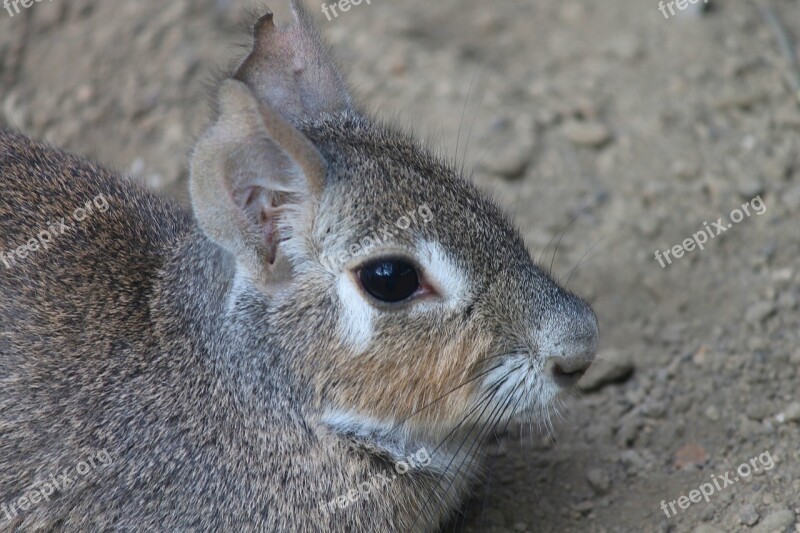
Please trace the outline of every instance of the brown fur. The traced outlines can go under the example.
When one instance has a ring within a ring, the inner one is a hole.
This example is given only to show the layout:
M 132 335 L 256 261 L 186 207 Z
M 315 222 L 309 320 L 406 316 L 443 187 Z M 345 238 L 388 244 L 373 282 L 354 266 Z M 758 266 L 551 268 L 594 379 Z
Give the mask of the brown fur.
M 340 77 L 304 12 L 296 4 L 297 25 L 278 34 L 268 17 L 259 22 L 253 52 L 221 89 L 218 117 L 199 142 L 191 160 L 194 215 L 88 162 L 10 132 L 0 132 L 0 252 L 8 252 L 101 193 L 110 206 L 9 268 L 0 263 L 0 506 L 21 497 L 29 488 L 105 449 L 114 460 L 8 520 L 0 509 L 0 531 L 190 530 L 209 531 L 433 531 L 454 511 L 476 476 L 481 436 L 521 411 L 541 411 L 561 388 L 546 371 L 553 360 L 584 369 L 596 346 L 597 322 L 587 305 L 555 284 L 535 265 L 518 234 L 501 212 L 445 163 L 406 135 L 371 120 L 355 109 Z M 435 220 L 399 233 L 368 255 L 379 256 L 389 248 L 413 255 L 421 241 L 436 243 L 467 281 L 466 293 L 453 302 L 432 297 L 423 311 L 413 302 L 389 308 L 374 304 L 369 342 L 357 350 L 342 332 L 348 310 L 336 288 L 365 258 L 355 258 L 332 269 L 320 257 L 337 255 L 365 235 L 426 203 Z M 401 476 L 369 497 L 337 510 L 324 507 L 420 448 L 433 452 L 431 463 Z M 492 374 L 475 379 L 495 365 L 521 360 L 525 361 L 512 382 Z

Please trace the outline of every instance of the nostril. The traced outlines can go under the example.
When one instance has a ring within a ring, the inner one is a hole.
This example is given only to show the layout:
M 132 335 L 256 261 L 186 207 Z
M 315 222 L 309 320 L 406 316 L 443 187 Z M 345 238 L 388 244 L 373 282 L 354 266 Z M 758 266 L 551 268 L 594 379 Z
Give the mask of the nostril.
M 591 359 L 556 359 L 552 360 L 551 369 L 551 373 L 556 382 L 560 385 L 568 387 L 575 385 L 585 373 L 591 364 Z

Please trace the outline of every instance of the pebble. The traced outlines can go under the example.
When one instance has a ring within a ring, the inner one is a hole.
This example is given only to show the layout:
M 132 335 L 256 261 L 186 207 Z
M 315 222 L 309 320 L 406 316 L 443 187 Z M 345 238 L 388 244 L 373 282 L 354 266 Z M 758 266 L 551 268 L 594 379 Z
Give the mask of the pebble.
M 480 163 L 480 167 L 487 173 L 509 179 L 517 178 L 523 175 L 531 162 L 536 145 L 535 133 L 533 123 L 533 118 L 527 117 L 518 118 L 513 120 L 507 117 L 498 117 L 492 126 L 492 133 L 488 140 L 489 149 Z
M 518 178 L 524 174 L 531 161 L 533 148 L 532 143 L 521 144 L 513 143 L 491 150 L 484 158 L 480 165 L 482 169 L 488 173 L 510 179 Z
M 700 165 L 695 161 L 677 160 L 671 165 L 671 170 L 676 177 L 687 180 L 697 177 L 700 173 Z
M 607 143 L 611 138 L 611 134 L 608 128 L 601 123 L 592 121 L 582 122 L 576 121 L 572 121 L 565 124 L 562 129 L 563 136 L 575 145 L 596 148 L 600 147 Z
M 597 495 L 603 495 L 607 493 L 611 485 L 611 480 L 609 475 L 605 470 L 598 468 L 592 468 L 586 472 L 586 478 L 590 486 Z
M 706 362 L 708 358 L 709 348 L 703 344 L 693 355 L 692 358 L 693 363 L 699 366 L 703 366 Z
M 13 127 L 21 129 L 26 129 L 30 123 L 28 110 L 24 105 L 20 103 L 20 94 L 15 91 L 11 91 L 3 101 L 2 111 L 5 116 L 7 123 Z
M 746 200 L 750 200 L 764 193 L 765 187 L 762 182 L 752 179 L 754 180 L 746 180 L 739 184 L 738 191 L 741 197 Z
M 594 509 L 595 505 L 590 499 L 585 501 L 573 504 L 572 508 L 576 511 L 581 514 L 587 514 Z
M 749 402 L 746 411 L 747 416 L 752 419 L 761 421 L 769 417 L 774 411 L 771 403 L 762 399 L 754 399 L 753 401 Z
M 800 422 L 800 402 L 791 402 L 784 411 L 776 415 L 776 420 L 780 423 L 785 423 Z
M 687 444 L 675 452 L 674 459 L 674 466 L 678 469 L 682 469 L 690 465 L 702 466 L 708 461 L 708 453 L 702 446 L 694 444 Z
M 740 109 L 749 109 L 766 98 L 766 93 L 761 91 L 750 91 L 743 89 L 738 89 L 730 91 L 712 103 L 713 107 L 719 110 Z
M 639 452 L 634 449 L 628 449 L 619 454 L 619 460 L 628 470 L 629 476 L 632 472 L 639 474 L 648 470 L 648 465 L 647 461 Z
M 667 412 L 667 408 L 665 403 L 660 401 L 654 401 L 652 400 L 645 403 L 642 408 L 642 413 L 643 415 L 653 419 L 661 419 L 665 416 Z
M 739 519 L 741 523 L 748 526 L 752 526 L 756 524 L 760 518 L 760 516 L 753 505 L 746 505 L 740 509 L 739 514 Z
M 623 34 L 613 38 L 608 47 L 608 53 L 613 56 L 629 62 L 637 60 L 644 54 L 644 48 L 641 41 L 634 35 L 629 34 L 625 35 Z
M 656 236 L 659 232 L 661 228 L 661 222 L 658 218 L 654 217 L 647 217 L 640 222 L 642 223 L 638 225 L 638 228 L 645 237 L 652 237 Z
M 796 185 L 786 189 L 780 197 L 781 202 L 787 207 L 792 210 L 800 209 L 800 185 Z
M 633 374 L 635 367 L 631 357 L 627 354 L 615 349 L 607 349 L 598 354 L 593 365 L 589 369 L 584 377 L 579 381 L 578 386 L 581 391 L 592 391 L 597 390 L 608 384 L 621 382 L 626 380 Z
M 712 421 L 718 421 L 720 417 L 719 411 L 716 406 L 711 405 L 706 409 L 704 413 L 706 417 L 707 418 Z
M 786 509 L 775 511 L 766 516 L 752 531 L 755 533 L 765 533 L 782 532 L 795 523 L 795 516 L 793 511 Z
M 775 302 L 768 302 L 764 301 L 755 304 L 748 309 L 745 315 L 745 321 L 752 323 L 759 323 L 763 322 L 775 313 L 777 309 Z

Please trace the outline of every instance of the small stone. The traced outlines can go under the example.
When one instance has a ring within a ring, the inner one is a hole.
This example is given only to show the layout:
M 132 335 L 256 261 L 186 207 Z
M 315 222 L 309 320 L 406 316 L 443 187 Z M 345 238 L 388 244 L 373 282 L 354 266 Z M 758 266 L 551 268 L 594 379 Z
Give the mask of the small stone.
M 573 505 L 572 508 L 576 511 L 582 514 L 587 514 L 594 508 L 595 504 L 591 500 L 587 500 Z
M 766 93 L 762 91 L 749 91 L 745 89 L 733 89 L 717 99 L 712 105 L 718 110 L 739 109 L 749 109 L 766 98 Z
M 26 129 L 30 123 L 30 115 L 27 108 L 20 101 L 20 94 L 15 91 L 11 91 L 3 101 L 2 111 L 8 124 L 15 128 L 22 129 Z
M 705 410 L 704 414 L 709 420 L 714 421 L 718 421 L 720 417 L 719 411 L 716 406 L 711 405 Z
M 749 403 L 745 411 L 749 418 L 760 421 L 769 417 L 771 413 L 774 413 L 773 407 L 771 403 L 765 400 L 757 399 Z
M 709 8 L 708 1 L 704 3 L 691 3 L 686 6 L 686 9 L 680 10 L 677 14 L 684 17 L 701 17 L 707 12 Z
M 708 455 L 705 449 L 701 446 L 694 444 L 688 444 L 676 451 L 674 458 L 674 466 L 678 469 L 683 469 L 691 465 L 702 466 L 708 461 Z
M 586 473 L 586 477 L 589 484 L 596 494 L 603 495 L 607 493 L 611 485 L 610 475 L 605 470 L 597 468 L 593 468 Z
M 775 511 L 768 515 L 753 529 L 753 533 L 764 533 L 783 532 L 790 526 L 794 524 L 795 520 L 795 516 L 793 511 L 786 509 Z
M 579 389 L 587 392 L 597 390 L 608 384 L 622 382 L 628 379 L 634 371 L 635 367 L 630 356 L 626 353 L 613 349 L 609 349 L 598 353 L 595 361 L 583 377 L 578 384 Z
M 791 402 L 784 411 L 776 415 L 776 420 L 780 423 L 787 423 L 800 422 L 800 402 Z
M 794 276 L 794 271 L 790 268 L 780 268 L 772 271 L 771 276 L 772 280 L 776 282 L 791 282 Z
M 524 532 L 528 531 L 528 528 L 526 523 L 522 522 L 518 522 L 514 524 L 513 529 L 515 531 L 520 532 Z
M 752 199 L 764 193 L 765 189 L 764 185 L 762 182 L 755 180 L 746 180 L 739 184 L 738 189 L 739 194 L 743 199 L 748 200 Z
M 745 321 L 752 323 L 759 323 L 763 322 L 771 316 L 777 311 L 776 305 L 772 302 L 762 301 L 750 307 L 745 314 Z
M 697 177 L 700 173 L 700 167 L 697 163 L 684 160 L 677 160 L 672 164 L 671 169 L 674 175 L 679 178 L 688 180 Z
M 634 61 L 640 58 L 643 54 L 643 47 L 641 41 L 634 35 L 629 34 L 627 35 L 619 35 L 612 40 L 608 48 L 608 51 L 612 56 L 617 57 L 626 61 Z
M 611 134 L 608 128 L 601 123 L 592 121 L 584 122 L 572 121 L 565 124 L 562 130 L 564 137 L 575 145 L 597 148 L 602 146 L 608 142 L 611 138 Z
M 498 116 L 492 126 L 492 134 L 488 141 L 490 148 L 479 164 L 482 169 L 490 174 L 510 179 L 521 177 L 526 171 L 532 160 L 536 145 L 535 129 L 532 117 L 520 117 L 516 119 L 512 119 L 506 116 Z
M 634 449 L 627 449 L 620 454 L 619 459 L 624 466 L 630 471 L 640 473 L 648 470 L 648 464 L 644 457 Z
M 785 190 L 780 196 L 780 201 L 787 207 L 792 210 L 800 209 L 800 185 L 795 185 Z
M 740 509 L 739 513 L 739 517 L 740 523 L 744 524 L 748 526 L 752 526 L 756 524 L 760 518 L 758 513 L 753 505 L 746 505 Z
M 483 160 L 480 165 L 482 169 L 491 174 L 501 176 L 510 179 L 518 178 L 524 174 L 532 158 L 532 146 L 519 144 L 511 144 L 490 151 Z
M 658 218 L 654 217 L 646 217 L 638 227 L 642 234 L 646 237 L 653 237 L 657 235 L 660 230 L 661 226 L 661 222 Z
M 642 407 L 642 414 L 653 419 L 661 419 L 665 416 L 667 412 L 667 408 L 665 403 L 660 401 L 655 401 L 651 400 L 646 402 Z
M 707 356 L 709 352 L 709 348 L 707 346 L 703 345 L 692 355 L 693 363 L 699 366 L 703 366 L 707 360 Z
M 616 441 L 619 447 L 631 447 L 636 440 L 642 426 L 642 421 L 634 416 L 630 416 L 621 423 L 616 435 Z

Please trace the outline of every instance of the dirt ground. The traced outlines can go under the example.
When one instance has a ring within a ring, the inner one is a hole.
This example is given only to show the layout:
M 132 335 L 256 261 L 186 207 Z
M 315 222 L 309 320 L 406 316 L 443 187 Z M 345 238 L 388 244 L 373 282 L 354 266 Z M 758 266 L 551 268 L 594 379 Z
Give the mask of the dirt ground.
M 475 171 L 475 180 L 513 214 L 531 248 L 548 266 L 560 240 L 552 271 L 594 304 L 603 329 L 599 362 L 582 384 L 583 392 L 554 418 L 555 438 L 536 425 L 511 431 L 491 447 L 486 481 L 448 531 L 715 532 L 719 531 L 800 532 L 800 237 L 800 100 L 787 81 L 791 68 L 775 27 L 755 2 L 736 0 L 693 6 L 666 19 L 655 0 L 493 0 L 371 0 L 327 22 L 316 3 L 311 6 L 349 73 L 356 94 L 378 115 L 412 126 Z M 242 26 L 255 3 L 242 0 L 54 0 L 37 3 L 13 18 L 0 10 L 0 122 L 89 156 L 186 201 L 187 151 L 209 116 L 207 90 L 219 72 L 229 68 L 248 40 Z M 770 11 L 800 54 L 800 3 L 796 0 L 769 0 Z M 675 251 L 673 247 L 704 231 L 715 238 Z M 707 501 L 691 491 L 718 483 Z M 285 5 L 273 6 L 284 21 Z

